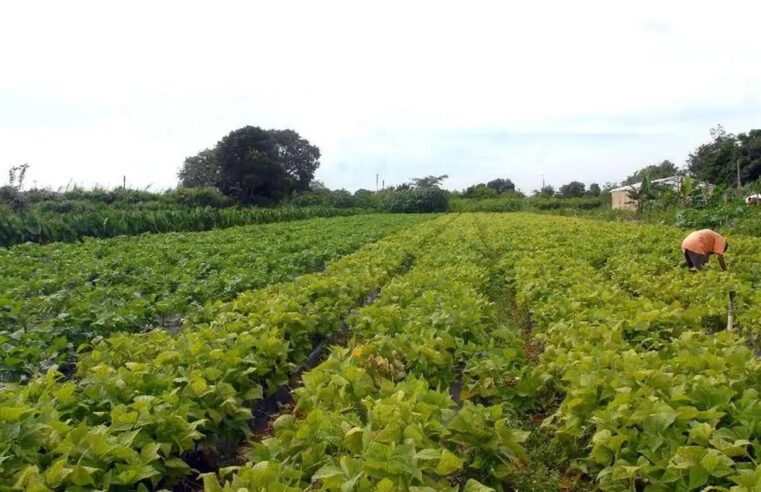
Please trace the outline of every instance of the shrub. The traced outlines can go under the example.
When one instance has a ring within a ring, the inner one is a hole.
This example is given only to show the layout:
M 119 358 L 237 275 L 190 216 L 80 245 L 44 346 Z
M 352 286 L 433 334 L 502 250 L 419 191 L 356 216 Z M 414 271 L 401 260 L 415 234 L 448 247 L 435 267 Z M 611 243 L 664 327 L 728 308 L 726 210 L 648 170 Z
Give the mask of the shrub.
M 168 201 L 179 204 L 185 207 L 207 207 L 220 208 L 232 205 L 232 200 L 218 191 L 211 188 L 180 187 L 176 189 L 168 192 L 165 195 Z
M 407 190 L 386 191 L 383 195 L 382 210 L 394 213 L 420 213 L 443 212 L 448 209 L 448 193 L 444 190 L 437 188 L 415 188 Z

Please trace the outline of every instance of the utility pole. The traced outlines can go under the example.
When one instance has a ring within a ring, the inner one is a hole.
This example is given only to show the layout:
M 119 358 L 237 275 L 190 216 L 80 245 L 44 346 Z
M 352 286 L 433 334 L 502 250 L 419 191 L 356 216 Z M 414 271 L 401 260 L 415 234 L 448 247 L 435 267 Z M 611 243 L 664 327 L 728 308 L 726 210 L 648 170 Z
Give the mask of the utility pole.
M 127 190 L 126 189 L 126 175 L 123 175 L 123 189 Z
M 543 174 L 541 175 L 542 179 L 542 188 L 546 187 L 545 186 L 545 175 Z
M 379 175 L 379 173 L 376 173 L 376 192 L 378 191 Z
M 385 190 L 385 179 L 384 181 L 383 179 L 382 184 L 381 190 Z

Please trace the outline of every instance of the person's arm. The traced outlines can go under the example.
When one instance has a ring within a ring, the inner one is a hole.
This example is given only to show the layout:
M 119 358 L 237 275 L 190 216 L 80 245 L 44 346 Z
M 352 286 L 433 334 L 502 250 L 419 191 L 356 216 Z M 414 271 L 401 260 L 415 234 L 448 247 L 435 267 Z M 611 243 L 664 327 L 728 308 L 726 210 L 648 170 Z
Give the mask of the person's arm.
M 726 264 L 724 259 L 724 255 L 717 255 L 717 258 L 721 268 L 722 268 L 723 272 L 727 270 Z

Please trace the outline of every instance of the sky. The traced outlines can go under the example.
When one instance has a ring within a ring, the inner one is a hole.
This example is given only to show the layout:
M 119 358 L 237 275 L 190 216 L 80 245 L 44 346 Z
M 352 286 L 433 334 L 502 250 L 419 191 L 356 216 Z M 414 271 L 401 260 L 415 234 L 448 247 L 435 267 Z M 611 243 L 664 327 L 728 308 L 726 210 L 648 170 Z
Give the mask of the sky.
M 761 39 L 758 35 L 761 1 L 478 1 L 251 1 L 177 2 L 29 1 L 0 3 L 0 173 L 17 164 L 28 163 L 27 186 L 118 186 L 125 175 L 128 187 L 158 190 L 174 187 L 184 158 L 210 146 L 231 131 L 246 125 L 294 129 L 323 151 L 316 177 L 331 188 L 375 189 L 376 173 L 388 186 L 426 175 L 449 175 L 444 187 L 455 190 L 499 177 L 512 179 L 524 192 L 573 180 L 602 183 L 619 181 L 640 167 L 668 159 L 682 166 L 691 150 L 710 139 L 709 130 L 719 123 L 734 134 L 761 127 Z

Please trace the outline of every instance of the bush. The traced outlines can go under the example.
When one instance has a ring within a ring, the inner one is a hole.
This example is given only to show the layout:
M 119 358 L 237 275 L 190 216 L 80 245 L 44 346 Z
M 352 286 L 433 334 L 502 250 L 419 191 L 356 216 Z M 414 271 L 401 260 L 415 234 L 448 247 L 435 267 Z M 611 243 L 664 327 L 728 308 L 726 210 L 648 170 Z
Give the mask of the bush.
M 227 207 L 232 205 L 232 200 L 218 191 L 211 188 L 180 187 L 165 194 L 166 198 L 169 202 L 178 204 L 184 207 L 207 207 L 220 208 Z
M 448 193 L 444 190 L 437 188 L 415 188 L 407 190 L 400 190 L 384 192 L 381 208 L 385 211 L 393 213 L 421 213 L 444 212 L 448 210 Z
M 2 186 L 0 189 L 0 203 L 15 212 L 19 212 L 25 208 L 27 204 L 24 194 L 16 188 L 11 186 Z
M 516 193 L 506 193 L 497 198 L 477 199 L 471 199 L 454 196 L 450 196 L 448 210 L 452 212 L 515 212 L 527 209 L 527 202 L 525 198 Z

